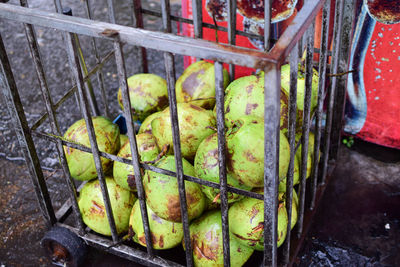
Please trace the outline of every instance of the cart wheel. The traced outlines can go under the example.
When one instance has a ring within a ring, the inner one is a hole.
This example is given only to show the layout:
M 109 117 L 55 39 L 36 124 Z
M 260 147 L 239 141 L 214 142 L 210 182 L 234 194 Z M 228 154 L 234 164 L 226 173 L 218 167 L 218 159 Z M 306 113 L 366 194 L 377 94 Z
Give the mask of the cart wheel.
M 87 246 L 84 241 L 75 234 L 66 228 L 60 227 L 54 227 L 48 232 L 47 232 L 41 241 L 41 245 L 46 251 L 54 264 L 64 266 L 78 266 L 82 264 L 85 257 L 86 256 Z

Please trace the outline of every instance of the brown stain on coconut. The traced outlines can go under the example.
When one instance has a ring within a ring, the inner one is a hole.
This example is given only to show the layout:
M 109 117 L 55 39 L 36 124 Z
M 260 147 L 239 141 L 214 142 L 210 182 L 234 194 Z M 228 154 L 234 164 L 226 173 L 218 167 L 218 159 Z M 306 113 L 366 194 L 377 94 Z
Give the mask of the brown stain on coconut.
M 245 112 L 246 115 L 250 115 L 254 109 L 255 110 L 258 106 L 258 104 L 254 103 L 255 104 L 247 103 L 246 107 Z
M 103 205 L 100 204 L 93 200 L 92 199 L 92 204 L 93 204 L 90 209 L 91 210 L 89 210 L 91 214 L 96 214 L 103 217 L 105 216 L 104 208 L 105 209 Z
M 200 71 L 194 72 L 187 77 L 182 84 L 182 90 L 186 95 L 184 96 L 185 100 L 186 101 L 190 101 L 193 96 L 196 90 L 201 83 L 201 80 L 197 78 L 199 74 L 204 74 L 204 69 L 201 69 Z
M 250 242 L 246 244 L 249 246 L 251 246 L 251 247 L 256 245 L 259 241 L 260 240 L 255 240 L 250 238 L 246 238 L 238 234 L 234 233 L 233 234 L 233 235 L 242 240 L 244 240 Z
M 251 152 L 247 150 L 244 154 L 245 157 L 248 161 L 257 163 L 258 161 L 256 157 L 254 157 L 254 156 Z
M 280 99 L 280 116 L 282 121 L 280 126 L 280 130 L 282 130 L 288 127 L 288 118 L 289 106 L 288 108 L 289 103 L 288 96 L 283 92 L 285 91 L 281 90 Z
M 191 108 L 196 110 L 199 111 L 203 111 L 204 109 L 198 106 L 191 104 L 190 105 Z
M 192 246 L 194 255 L 199 259 L 200 259 L 204 258 L 208 260 L 215 261 L 217 260 L 218 250 L 219 246 L 217 241 L 216 244 L 213 241 L 210 245 L 204 244 L 204 242 L 199 240 L 198 236 L 197 235 L 193 235 L 192 240 Z
M 175 196 L 167 195 L 165 196 L 168 201 L 167 207 L 168 213 L 168 220 L 176 222 L 180 222 L 181 220 L 181 213 L 179 197 Z
M 157 102 L 159 107 L 158 110 L 160 110 L 169 105 L 168 97 L 164 95 L 162 96 L 157 97 Z
M 136 189 L 135 176 L 136 175 L 132 175 L 131 174 L 127 175 L 127 181 L 129 188 L 134 189 L 132 190 Z

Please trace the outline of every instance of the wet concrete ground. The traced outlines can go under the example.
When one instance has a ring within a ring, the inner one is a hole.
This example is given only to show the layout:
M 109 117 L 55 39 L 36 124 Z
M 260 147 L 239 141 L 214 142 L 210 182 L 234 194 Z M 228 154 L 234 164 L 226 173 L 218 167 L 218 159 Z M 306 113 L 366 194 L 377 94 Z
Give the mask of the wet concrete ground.
M 400 154 L 398 150 L 379 149 L 367 143 L 356 143 L 353 149 L 343 147 L 337 167 L 318 210 L 312 227 L 297 261 L 298 266 L 400 266 L 399 250 L 400 238 Z M 39 245 L 39 241 L 46 231 L 27 170 L 22 160 L 20 151 L 3 98 L 0 95 L 0 191 L 3 195 L 0 199 L 0 265 L 11 266 L 49 266 L 50 262 L 45 256 Z M 45 111 L 42 102 L 24 34 L 22 25 L 0 20 L 0 32 L 5 43 L 17 80 L 28 121 L 30 125 Z M 61 34 L 55 31 L 38 27 L 37 32 L 50 88 L 56 100 L 72 85 Z M 53 203 L 57 210 L 66 199 L 65 187 L 54 151 L 54 147 L 35 139 Z M 116 96 L 116 90 L 118 83 L 115 64 L 111 62 L 105 65 L 104 71 L 111 118 L 115 117 L 119 112 Z M 121 259 L 91 250 L 85 265 L 90 266 L 136 266 Z M 61 107 L 58 114 L 61 131 L 65 131 L 68 126 L 80 116 L 73 99 Z M 160 63 L 161 53 L 149 51 L 150 72 L 165 76 L 164 66 Z M 125 47 L 128 74 L 136 73 L 135 47 Z M 123 4 L 117 6 L 118 20 L 120 24 L 129 24 L 129 16 L 126 12 L 126 8 Z M 95 8 L 95 17 L 100 20 L 107 20 L 104 0 L 98 2 Z M 69 0 L 62 2 L 73 7 L 75 15 L 84 16 L 80 1 Z M 47 0 L 30 1 L 31 6 L 51 10 L 53 1 Z M 158 31 L 162 25 L 159 20 L 147 18 L 145 27 Z M 90 39 L 82 38 L 81 43 L 85 54 L 90 54 Z M 99 42 L 100 50 L 103 55 L 111 49 L 111 44 Z M 182 72 L 182 59 L 177 57 L 177 76 Z M 143 0 L 154 8 L 158 8 L 157 3 Z M 45 123 L 41 130 L 47 130 L 49 126 Z M 93 66 L 93 61 L 88 61 L 89 66 Z M 173 4 L 173 9 L 180 10 Z M 19 1 L 13 0 L 11 4 Z

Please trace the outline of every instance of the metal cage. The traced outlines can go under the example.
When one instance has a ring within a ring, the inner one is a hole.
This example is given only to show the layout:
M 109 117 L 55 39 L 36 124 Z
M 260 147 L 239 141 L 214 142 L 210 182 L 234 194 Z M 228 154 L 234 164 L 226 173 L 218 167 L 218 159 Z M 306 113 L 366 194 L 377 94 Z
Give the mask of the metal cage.
M 236 1 L 228 0 L 228 28 L 217 28 L 228 32 L 229 44 L 223 44 L 202 40 L 202 27 L 215 28 L 215 25 L 202 23 L 201 0 L 193 0 L 193 20 L 171 15 L 169 0 L 161 0 L 162 13 L 142 8 L 140 0 L 131 0 L 133 18 L 131 27 L 115 24 L 114 0 L 107 0 L 109 22 L 93 21 L 91 17 L 89 0 L 84 1 L 87 8 L 88 18 L 79 18 L 62 14 L 63 7 L 60 0 L 55 0 L 55 13 L 28 8 L 27 0 L 20 0 L 21 6 L 0 3 L 0 18 L 23 23 L 47 112 L 30 127 L 27 122 L 16 84 L 2 39 L 0 39 L 0 53 L 1 61 L 0 84 L 10 112 L 15 122 L 15 127 L 32 179 L 42 213 L 49 226 L 59 225 L 71 230 L 92 246 L 145 265 L 182 266 L 172 260 L 160 257 L 151 246 L 147 245 L 147 251 L 129 246 L 122 242 L 117 233 L 105 182 L 105 177 L 100 161 L 100 157 L 133 165 L 136 174 L 140 175 L 140 169 L 149 170 L 177 177 L 181 204 L 186 202 L 184 180 L 221 189 L 221 201 L 224 266 L 230 266 L 228 208 L 227 191 L 264 200 L 264 252 L 260 264 L 271 266 L 290 263 L 299 250 L 301 242 L 310 223 L 309 217 L 313 214 L 316 201 L 324 191 L 326 178 L 334 165 L 336 155 L 330 156 L 331 144 L 336 145 L 337 140 L 332 136 L 340 134 L 341 126 L 340 121 L 333 121 L 333 114 L 344 112 L 335 106 L 337 90 L 337 77 L 328 73 L 338 73 L 342 28 L 343 0 L 336 1 L 336 13 L 334 21 L 329 21 L 330 1 L 319 0 L 306 1 L 292 22 L 274 45 L 270 48 L 270 1 L 265 1 L 265 25 L 264 40 L 266 52 L 235 46 L 235 35 L 247 35 L 242 32 L 237 32 L 235 27 Z M 223 63 L 230 64 L 231 71 L 236 64 L 265 71 L 265 126 L 264 195 L 227 186 L 226 175 L 224 112 Z M 175 91 L 175 54 L 211 60 L 215 62 L 218 149 L 220 172 L 220 185 L 183 174 Z M 132 113 L 128 95 L 127 76 L 122 48 L 125 44 L 140 47 L 138 60 L 143 72 L 147 71 L 146 49 L 154 49 L 164 53 L 172 126 L 174 151 L 177 172 L 167 171 L 139 161 Z M 306 179 L 307 160 L 301 162 L 299 205 L 299 221 L 292 236 L 289 222 L 287 237 L 279 253 L 277 247 L 277 212 L 280 100 L 281 76 L 280 67 L 288 59 L 291 67 L 288 137 L 291 151 L 286 193 L 286 205 L 289 221 L 291 220 L 294 159 L 296 144 L 295 140 L 297 67 L 303 47 L 306 51 L 306 87 L 301 144 L 302 159 L 307 159 L 309 130 L 315 117 L 315 138 L 314 161 L 311 178 L 307 186 Z M 100 152 L 97 145 L 91 116 L 99 113 L 93 93 L 104 94 L 104 88 L 87 90 L 92 86 L 86 86 L 95 74 L 101 75 L 102 65 L 114 57 L 117 66 L 119 82 L 123 97 L 124 115 L 127 121 L 128 136 L 131 143 L 132 161 L 111 154 Z M 100 236 L 85 227 L 80 214 L 77 199 L 78 191 L 70 175 L 63 147 L 67 146 L 93 154 L 112 234 L 111 238 Z M 62 31 L 72 73 L 76 84 L 57 102 L 53 101 L 47 84 L 34 26 L 49 27 Z M 35 146 L 33 136 L 55 143 L 68 188 L 69 200 L 56 212 L 53 208 Z M 58 108 L 72 95 L 77 95 L 81 111 L 87 125 L 91 148 L 62 139 L 55 113 Z M 113 43 L 113 49 L 103 59 L 96 53 L 96 66 L 89 71 L 84 66 L 78 40 L 80 35 L 106 40 Z M 314 47 L 314 18 L 323 7 L 323 13 L 320 54 L 318 66 L 319 76 L 318 103 L 314 114 L 310 114 L 311 87 Z M 147 244 L 152 242 L 150 235 L 143 185 L 141 179 L 135 179 Z M 181 206 L 187 266 L 193 266 L 192 250 L 189 232 L 189 223 L 186 204 Z M 179 36 L 171 33 L 172 20 L 194 25 L 195 38 Z M 143 29 L 143 14 L 162 17 L 164 32 L 154 32 Z M 328 29 L 330 23 L 334 23 L 333 50 L 328 49 Z M 49 120 L 52 133 L 46 133 L 37 129 L 45 120 Z M 66 217 L 71 216 L 71 209 L 76 222 L 76 227 L 64 223 Z M 323 127 L 323 106 L 326 100 L 326 120 Z M 307 193 L 311 201 L 305 201 Z M 319 155 L 322 161 L 318 165 Z

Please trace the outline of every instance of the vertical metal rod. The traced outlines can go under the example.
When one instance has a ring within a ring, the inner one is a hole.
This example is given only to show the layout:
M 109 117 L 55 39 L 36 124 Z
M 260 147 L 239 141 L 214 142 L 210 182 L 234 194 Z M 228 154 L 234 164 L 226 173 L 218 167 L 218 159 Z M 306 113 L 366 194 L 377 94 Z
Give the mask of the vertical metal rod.
M 264 49 L 265 51 L 269 51 L 270 47 L 270 41 L 269 43 L 270 38 L 270 34 L 271 16 L 271 4 L 272 0 L 265 0 L 264 3 L 264 45 Z
M 124 58 L 123 55 L 122 45 L 119 41 L 115 41 L 114 46 L 116 61 L 118 72 L 120 88 L 121 88 L 124 110 L 128 132 L 129 141 L 131 145 L 132 164 L 134 169 L 137 192 L 141 212 L 142 220 L 145 236 L 147 251 L 151 258 L 154 256 L 154 251 L 153 249 L 151 236 L 148 218 L 148 214 L 145 199 L 145 195 L 142 180 L 141 170 L 139 160 L 139 156 L 137 148 L 137 144 L 135 134 L 134 123 L 132 119 L 132 113 L 131 104 L 129 100 L 129 89 L 127 83 L 127 76 Z
M 325 90 L 326 73 L 327 63 L 327 56 L 329 48 L 328 45 L 329 31 L 330 15 L 330 0 L 326 0 L 323 11 L 321 33 L 320 55 L 319 60 L 319 70 L 318 97 L 318 101 L 316 113 L 316 121 L 314 146 L 313 159 L 311 178 L 311 195 L 312 195 L 310 208 L 313 209 L 315 204 L 315 198 L 317 186 L 318 176 L 318 170 L 320 154 L 321 134 L 322 129 L 321 125 L 322 119 L 322 112 L 324 99 L 323 98 Z
M 202 20 L 202 1 L 200 0 L 192 0 L 192 9 L 194 30 L 194 34 L 195 38 L 201 38 L 203 37 Z
M 215 62 L 215 84 L 216 94 L 217 116 L 218 151 L 219 167 L 220 189 L 221 208 L 222 220 L 222 230 L 223 244 L 224 266 L 230 266 L 230 254 L 229 231 L 228 210 L 229 206 L 228 205 L 226 167 L 226 152 L 225 131 L 224 124 L 225 126 L 224 111 L 224 86 L 223 67 L 222 63 Z
M 310 122 L 309 123 L 310 117 L 311 102 L 312 88 L 313 64 L 314 38 L 314 24 L 311 24 L 307 32 L 306 39 L 306 55 L 305 62 L 306 66 L 305 83 L 304 106 L 303 115 L 303 119 L 301 142 L 300 175 L 299 198 L 299 217 L 297 225 L 297 233 L 300 237 L 303 227 L 303 222 L 304 218 L 306 186 L 307 166 L 308 153 Z
M 188 211 L 186 197 L 185 185 L 183 175 L 183 170 L 180 140 L 179 125 L 175 87 L 175 66 L 173 53 L 164 53 L 164 58 L 166 73 L 168 91 L 171 122 L 172 126 L 173 142 L 177 178 L 178 184 L 180 203 L 182 221 L 183 225 L 186 260 L 187 266 L 193 266 L 192 249 L 189 227 Z M 165 30 L 170 32 L 172 29 L 171 25 L 169 0 L 162 0 L 162 6 L 163 26 Z
M 101 67 L 96 73 L 98 83 L 100 87 L 102 100 L 103 101 L 104 109 L 104 113 L 107 118 L 111 118 L 111 115 L 108 107 L 108 103 L 106 91 L 104 84 L 104 79 L 103 70 Z M 93 49 L 95 56 L 96 60 L 96 64 L 99 64 L 101 61 L 101 59 L 98 51 L 96 39 L 95 38 L 91 38 L 91 45 Z M 85 6 L 86 14 L 89 19 L 93 19 L 92 13 L 91 11 L 90 0 L 85 0 Z
M 95 96 L 92 84 L 90 78 L 88 78 L 86 84 L 86 94 L 88 95 L 88 99 L 90 107 L 91 107 L 92 113 L 95 117 L 99 115 L 99 111 L 95 97 Z M 78 35 L 74 33 L 73 35 L 77 50 L 80 63 L 80 65 L 85 76 L 88 76 L 88 71 L 84 57 L 81 47 Z M 72 12 L 71 8 L 66 8 L 61 12 L 65 15 L 72 16 Z
M 141 0 L 132 0 L 129 2 L 131 6 L 131 12 L 132 26 L 135 28 L 143 28 L 143 17 L 141 11 Z M 138 62 L 141 62 L 139 72 L 142 73 L 147 73 L 148 71 L 147 53 L 145 48 L 144 47 L 140 47 L 139 49 L 138 47 Z
M 264 157 L 264 266 L 277 266 L 277 219 L 279 171 L 279 151 L 280 129 L 280 102 L 281 78 L 280 67 L 274 64 L 270 64 L 264 69 L 265 73 L 264 82 L 265 82 L 264 89 L 265 100 L 264 129 L 265 138 Z
M 57 121 L 56 114 L 51 97 L 50 91 L 48 87 L 47 81 L 41 59 L 40 51 L 33 25 L 29 24 L 24 24 L 25 31 L 28 42 L 29 43 L 30 51 L 35 67 L 43 98 L 44 98 L 47 112 L 50 122 L 52 133 L 56 135 L 61 136 L 59 126 Z M 70 199 L 77 224 L 79 230 L 81 234 L 84 234 L 84 229 L 85 229 L 79 209 L 77 198 L 77 191 L 75 185 L 71 176 L 69 170 L 63 147 L 61 140 L 58 140 L 56 145 L 59 158 L 64 174 L 65 180 L 68 186 L 68 192 L 70 196 Z M 26 0 L 20 0 L 21 6 L 28 7 L 28 4 Z
M 182 221 L 184 232 L 184 240 L 185 246 L 186 260 L 187 266 L 193 266 L 192 247 L 190 239 L 189 224 L 187 204 L 186 197 L 185 187 L 183 175 L 183 170 L 181 150 L 179 129 L 178 118 L 178 114 L 176 98 L 175 85 L 175 73 L 174 58 L 171 53 L 164 53 L 165 64 L 167 75 L 167 80 L 169 100 L 170 118 L 171 116 L 172 129 L 173 145 L 175 158 L 176 170 L 179 192 L 181 213 L 182 217 Z
M 10 64 L 7 57 L 7 53 L 2 40 L 1 33 L 0 36 L 0 88 L 4 96 L 5 101 L 12 119 L 20 146 L 23 152 L 39 204 L 39 206 L 45 219 L 47 226 L 52 226 L 57 222 L 44 177 L 36 151 L 26 118 Z
M 290 65 L 290 83 L 289 106 L 289 121 L 288 126 L 289 134 L 290 158 L 287 178 L 286 185 L 286 198 L 285 200 L 288 217 L 287 234 L 285 241 L 283 245 L 283 263 L 286 264 L 289 262 L 290 250 L 291 219 L 292 213 L 293 184 L 294 169 L 295 155 L 295 141 L 296 119 L 297 97 L 297 90 L 298 68 L 298 44 L 296 44 L 291 53 L 289 57 Z
M 116 22 L 114 8 L 113 0 L 107 0 L 108 13 L 110 21 L 110 22 L 115 24 Z
M 98 147 L 92 120 L 87 104 L 88 100 L 84 90 L 84 85 L 83 78 L 82 74 L 80 70 L 79 61 L 76 51 L 75 43 L 73 34 L 69 33 L 64 33 L 64 38 L 66 42 L 67 51 L 70 67 L 76 81 L 81 105 L 81 109 L 83 112 L 83 117 L 84 117 L 93 155 L 96 168 L 104 202 L 109 223 L 111 230 L 112 238 L 115 243 L 118 242 L 118 236 L 116 228 L 115 223 L 106 183 L 105 177 L 102 166 Z
M 333 76 L 331 80 L 331 85 L 329 89 L 329 98 L 325 130 L 324 137 L 324 144 L 322 172 L 321 183 L 324 184 L 326 177 L 329 153 L 330 145 L 330 135 L 332 127 L 333 103 L 334 105 L 337 77 Z M 344 0 L 337 0 L 335 10 L 339 12 L 335 12 L 335 21 L 334 28 L 335 36 L 333 48 L 333 52 L 331 72 L 336 73 L 338 68 L 339 62 L 340 56 L 339 58 L 341 39 L 342 29 L 341 25 L 343 14 Z
M 170 33 L 172 32 L 171 20 L 170 11 L 170 1 L 168 0 L 162 0 L 161 3 L 162 18 L 164 30 L 165 32 Z
M 54 6 L 57 13 L 61 13 L 62 15 L 63 11 L 62 5 L 60 0 L 53 0 Z M 80 113 L 82 113 L 81 107 L 81 103 L 80 103 L 78 94 L 77 92 L 75 93 L 74 94 L 76 104 L 79 108 Z M 64 39 L 64 34 L 62 36 Z
M 228 8 L 228 40 L 229 44 L 234 45 L 235 45 L 236 41 L 236 0 L 228 0 L 228 4 L 227 2 Z M 229 65 L 230 80 L 233 81 L 235 76 L 235 66 L 232 64 Z

